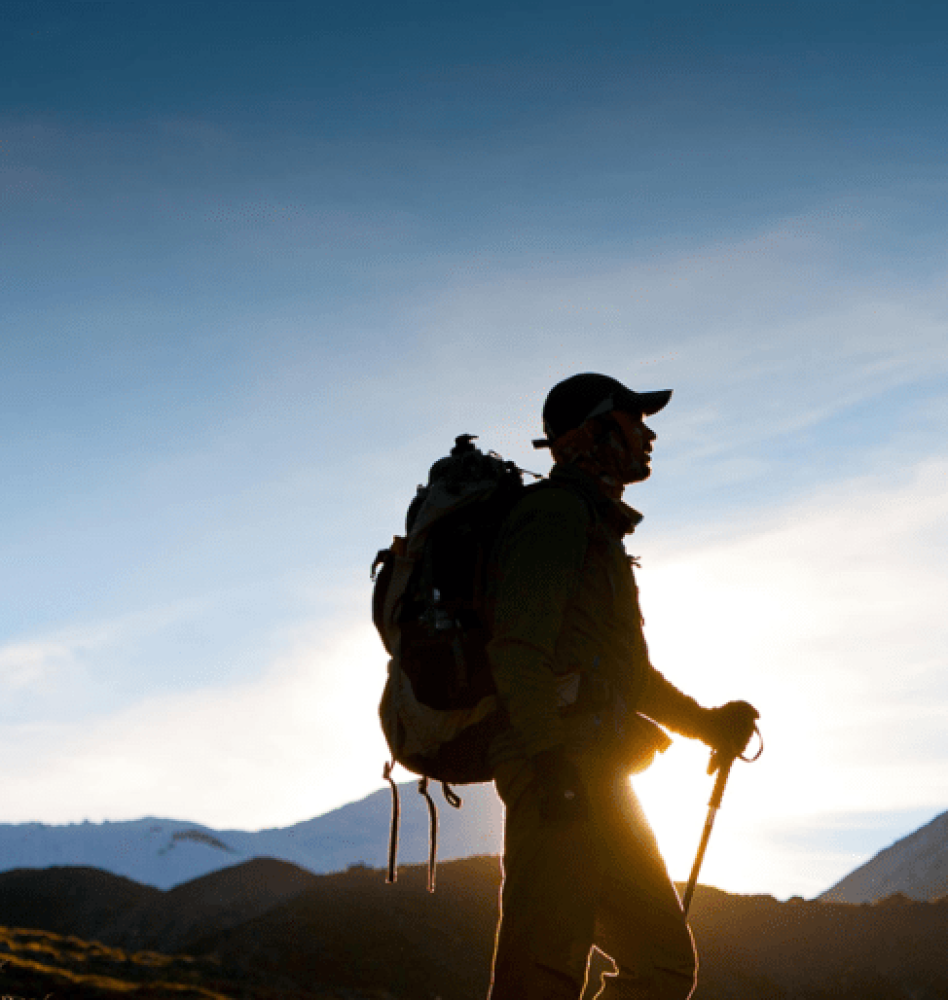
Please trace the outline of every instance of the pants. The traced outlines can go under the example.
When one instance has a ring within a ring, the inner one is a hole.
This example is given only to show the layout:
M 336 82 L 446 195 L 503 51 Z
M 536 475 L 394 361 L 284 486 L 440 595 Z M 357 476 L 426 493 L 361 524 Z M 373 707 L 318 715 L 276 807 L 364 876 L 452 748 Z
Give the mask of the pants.
M 590 953 L 593 945 L 613 959 L 618 972 L 602 976 L 600 1000 L 687 1000 L 694 988 L 697 965 L 693 941 L 676 891 L 669 877 L 655 839 L 624 771 L 595 758 L 575 758 L 584 779 L 590 806 L 587 820 L 556 824 L 541 821 L 531 765 L 526 760 L 501 764 L 494 779 L 506 808 L 501 915 L 495 947 L 490 1000 L 577 1000 L 583 991 Z

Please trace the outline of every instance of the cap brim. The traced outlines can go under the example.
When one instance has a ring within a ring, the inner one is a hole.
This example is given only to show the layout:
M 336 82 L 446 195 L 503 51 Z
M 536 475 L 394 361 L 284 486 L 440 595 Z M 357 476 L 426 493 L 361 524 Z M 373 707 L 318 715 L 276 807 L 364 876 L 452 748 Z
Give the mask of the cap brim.
M 643 393 L 638 393 L 623 387 L 621 392 L 615 392 L 607 397 L 585 417 L 586 420 L 609 412 L 616 409 L 636 415 L 647 416 L 654 414 L 663 408 L 671 398 L 672 390 L 661 390 Z
M 672 390 L 659 390 L 655 391 L 642 393 L 634 393 L 641 408 L 644 416 L 652 415 L 663 409 L 669 401 L 672 395 Z

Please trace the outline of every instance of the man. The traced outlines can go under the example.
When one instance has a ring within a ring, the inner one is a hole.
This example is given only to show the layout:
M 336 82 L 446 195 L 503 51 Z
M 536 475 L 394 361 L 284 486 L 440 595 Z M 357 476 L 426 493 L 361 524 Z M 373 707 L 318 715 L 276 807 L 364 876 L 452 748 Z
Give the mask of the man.
M 670 684 L 649 662 L 631 561 L 621 541 L 643 517 L 620 500 L 624 486 L 647 479 L 655 433 L 642 421 L 667 405 L 671 391 L 636 393 L 605 375 L 581 373 L 552 388 L 542 411 L 546 438 L 534 445 L 551 449 L 555 464 L 548 483 L 528 492 L 509 515 L 498 543 L 489 656 L 498 694 L 511 724 L 492 746 L 496 786 L 505 806 L 504 880 L 490 1000 L 579 1000 L 593 944 L 613 958 L 618 972 L 603 977 L 601 1000 L 686 1000 L 694 988 L 696 961 L 691 935 L 653 835 L 629 784 L 629 772 L 646 766 L 663 735 L 643 715 L 732 756 L 742 752 L 751 737 L 758 712 L 742 701 L 707 710 Z

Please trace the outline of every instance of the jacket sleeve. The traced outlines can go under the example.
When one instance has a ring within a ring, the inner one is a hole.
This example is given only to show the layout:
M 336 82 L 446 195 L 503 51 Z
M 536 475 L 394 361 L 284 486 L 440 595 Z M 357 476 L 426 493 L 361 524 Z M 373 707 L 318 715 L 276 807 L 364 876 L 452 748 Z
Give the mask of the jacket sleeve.
M 553 661 L 567 606 L 578 588 L 586 551 L 590 515 L 582 499 L 569 491 L 552 487 L 536 490 L 519 502 L 508 518 L 498 543 L 491 640 L 487 647 L 498 695 L 526 757 L 562 744 L 566 738 L 558 710 Z
M 637 708 L 644 715 L 682 735 L 693 738 L 705 739 L 707 710 L 692 698 L 686 695 L 669 682 L 658 670 L 652 667 L 649 672 L 645 688 L 638 702 Z

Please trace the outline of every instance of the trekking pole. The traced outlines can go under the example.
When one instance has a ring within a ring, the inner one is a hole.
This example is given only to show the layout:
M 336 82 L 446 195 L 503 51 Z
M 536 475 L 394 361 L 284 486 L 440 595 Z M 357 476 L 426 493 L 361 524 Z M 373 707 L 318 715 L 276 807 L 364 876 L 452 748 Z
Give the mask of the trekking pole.
M 698 874 L 702 864 L 718 809 L 720 808 L 725 786 L 735 757 L 722 759 L 718 758 L 718 774 L 709 803 L 709 810 L 697 853 L 683 900 L 684 915 L 687 916 L 692 898 L 697 884 Z M 714 760 L 715 753 L 712 757 L 712 767 Z
M 738 758 L 748 762 L 756 761 L 763 751 L 763 741 L 759 730 L 755 724 L 754 730 L 760 740 L 760 746 L 754 757 L 746 757 L 742 754 L 735 754 L 729 757 L 725 757 L 717 751 L 712 751 L 708 772 L 712 774 L 717 767 L 718 773 L 709 803 L 709 810 L 695 860 L 682 903 L 685 917 L 687 916 L 692 898 L 697 884 L 698 874 L 702 864 L 717 812 L 720 808 L 725 786 L 734 760 Z

